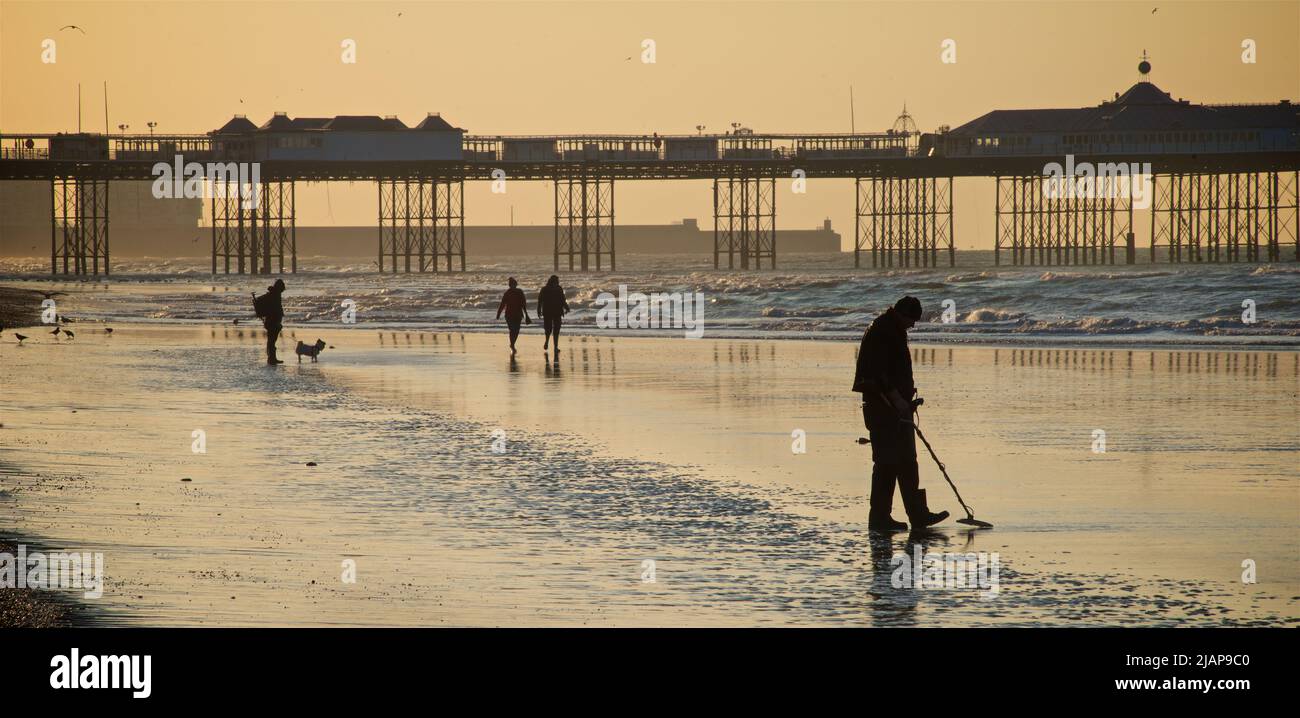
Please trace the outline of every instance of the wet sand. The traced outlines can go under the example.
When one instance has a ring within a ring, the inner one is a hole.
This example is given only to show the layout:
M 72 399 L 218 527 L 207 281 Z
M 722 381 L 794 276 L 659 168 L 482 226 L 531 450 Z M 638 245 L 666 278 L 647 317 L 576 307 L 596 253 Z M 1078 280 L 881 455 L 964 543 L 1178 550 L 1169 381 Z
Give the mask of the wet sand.
M 98 603 L 126 623 L 153 625 L 688 625 L 988 626 L 993 625 L 1294 625 L 1300 618 L 1300 491 L 1300 352 L 914 347 L 923 427 L 978 517 L 997 524 L 994 531 L 972 532 L 950 521 L 916 542 L 927 552 L 998 552 L 1002 566 L 999 597 L 981 601 L 975 590 L 897 590 L 889 582 L 891 556 L 914 548 L 906 536 L 872 537 L 865 528 L 869 450 L 852 442 L 863 431 L 851 382 L 854 342 L 567 336 L 559 362 L 544 361 L 535 327 L 511 362 L 502 335 L 333 329 L 296 329 L 296 339 L 330 341 L 318 364 L 263 365 L 260 328 L 115 324 L 112 336 L 89 324 L 74 339 L 0 344 L 6 379 L 0 459 L 23 469 L 0 485 L 0 525 L 60 546 L 105 552 L 107 588 Z M 959 513 L 956 501 L 926 456 L 921 476 L 933 506 Z M 1245 559 L 1257 563 L 1258 584 L 1240 581 Z M 794 430 L 807 433 L 807 454 L 791 453 Z M 1093 453 L 1094 429 L 1106 431 L 1107 452 Z M 205 431 L 206 453 L 193 453 L 194 430 Z M 348 559 L 356 562 L 356 583 L 340 580 Z M 655 582 L 645 582 L 647 560 L 654 561 Z

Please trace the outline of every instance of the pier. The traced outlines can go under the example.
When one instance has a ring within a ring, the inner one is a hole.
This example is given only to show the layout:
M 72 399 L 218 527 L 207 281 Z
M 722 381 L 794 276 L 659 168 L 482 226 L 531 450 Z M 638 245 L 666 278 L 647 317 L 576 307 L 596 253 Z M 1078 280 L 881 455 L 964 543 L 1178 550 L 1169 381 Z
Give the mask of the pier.
M 1288 101 L 1264 105 L 1197 105 L 1173 98 L 1145 79 L 1100 105 L 1068 110 L 996 110 L 956 128 L 922 134 L 904 113 L 896 127 L 879 132 L 839 134 L 767 134 L 739 127 L 726 134 L 471 136 L 433 113 L 412 128 L 393 117 L 292 118 L 279 113 L 259 127 L 240 115 L 211 133 L 182 135 L 0 134 L 0 180 L 39 180 L 51 183 L 51 274 L 108 275 L 110 258 L 108 196 L 112 181 L 158 179 L 156 164 L 217 169 L 196 179 L 210 208 L 212 273 L 297 272 L 295 182 L 367 181 L 377 184 L 377 256 L 380 272 L 465 271 L 465 182 L 548 182 L 554 185 L 554 266 L 557 271 L 611 271 L 617 268 L 615 185 L 627 181 L 711 180 L 715 269 L 757 270 L 777 267 L 777 197 L 783 184 L 809 179 L 850 179 L 855 185 L 854 266 L 882 268 L 954 266 L 953 181 L 961 177 L 989 177 L 995 184 L 995 258 L 999 265 L 1133 264 L 1142 260 L 1133 229 L 1138 176 L 1149 179 L 1150 241 L 1145 253 L 1147 262 L 1300 262 L 1300 109 Z M 1046 191 L 1050 165 L 1095 167 L 1087 183 L 1068 176 L 1066 192 Z

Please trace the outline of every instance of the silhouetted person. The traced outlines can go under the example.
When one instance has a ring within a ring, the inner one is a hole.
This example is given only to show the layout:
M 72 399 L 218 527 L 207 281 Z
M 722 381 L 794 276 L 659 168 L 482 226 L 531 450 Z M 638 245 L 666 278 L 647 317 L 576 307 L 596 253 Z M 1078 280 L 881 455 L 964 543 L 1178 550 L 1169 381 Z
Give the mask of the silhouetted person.
M 906 332 L 922 317 L 922 306 L 917 298 L 906 296 L 874 320 L 862 339 L 858 355 L 853 391 L 862 393 L 864 421 L 868 429 L 872 450 L 873 467 L 870 500 L 869 529 L 905 531 L 908 526 L 891 518 L 895 482 L 897 482 L 913 530 L 923 529 L 948 517 L 947 512 L 931 513 L 928 508 L 925 491 L 919 488 L 919 474 L 913 418 L 915 389 Z
M 285 289 L 285 282 L 281 279 L 277 279 L 275 283 L 269 287 L 266 294 L 255 298 L 254 305 L 257 315 L 263 319 L 267 335 L 266 351 L 268 364 L 273 365 L 285 363 L 276 357 L 276 343 L 281 332 L 284 313 L 282 305 L 282 295 Z
M 553 337 L 554 343 L 554 352 L 557 356 L 559 352 L 559 338 L 563 315 L 570 311 L 563 289 L 560 285 L 558 275 L 551 275 L 547 283 L 539 292 L 537 302 L 537 314 L 542 318 L 546 339 L 544 343 L 544 353 Z
M 515 344 L 520 331 L 522 321 L 526 321 L 531 325 L 531 318 L 527 315 L 526 304 L 526 298 L 522 290 L 518 288 L 518 284 L 515 278 L 511 277 L 508 279 L 509 289 L 504 293 L 495 318 L 500 319 L 504 311 L 509 331 L 511 354 L 516 352 Z

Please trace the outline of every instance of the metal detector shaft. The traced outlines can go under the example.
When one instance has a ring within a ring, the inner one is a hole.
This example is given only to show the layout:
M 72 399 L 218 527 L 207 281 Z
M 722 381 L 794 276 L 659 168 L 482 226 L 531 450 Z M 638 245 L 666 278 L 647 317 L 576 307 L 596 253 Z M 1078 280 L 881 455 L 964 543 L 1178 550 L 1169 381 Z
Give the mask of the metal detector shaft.
M 912 424 L 918 436 L 926 447 L 933 459 L 940 469 L 943 476 L 953 490 L 959 502 L 967 514 L 967 519 L 973 519 L 973 511 L 963 500 L 955 484 L 947 474 L 945 465 L 939 458 L 917 425 Z

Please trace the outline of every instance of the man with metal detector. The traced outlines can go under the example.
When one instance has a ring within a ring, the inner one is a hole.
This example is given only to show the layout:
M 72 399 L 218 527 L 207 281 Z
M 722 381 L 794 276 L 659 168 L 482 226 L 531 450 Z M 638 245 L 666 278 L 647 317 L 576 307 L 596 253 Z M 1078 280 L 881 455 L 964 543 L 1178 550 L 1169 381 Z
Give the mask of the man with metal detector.
M 862 339 L 858 355 L 853 391 L 862 393 L 863 414 L 872 447 L 873 470 L 870 497 L 869 529 L 883 531 L 905 531 L 909 525 L 891 518 L 895 482 L 897 482 L 906 512 L 914 530 L 920 530 L 946 520 L 948 512 L 932 513 L 927 506 L 926 491 L 920 488 L 913 415 L 917 404 L 907 332 L 922 316 L 922 306 L 918 299 L 907 295 L 873 321 Z
M 254 293 L 253 300 L 255 314 L 263 320 L 267 338 L 266 348 L 267 358 L 267 364 L 272 366 L 285 363 L 277 358 L 276 349 L 276 343 L 281 332 L 284 314 L 282 303 L 282 295 L 285 290 L 286 286 L 282 279 L 277 279 L 273 284 L 267 288 L 267 292 L 259 296 Z

